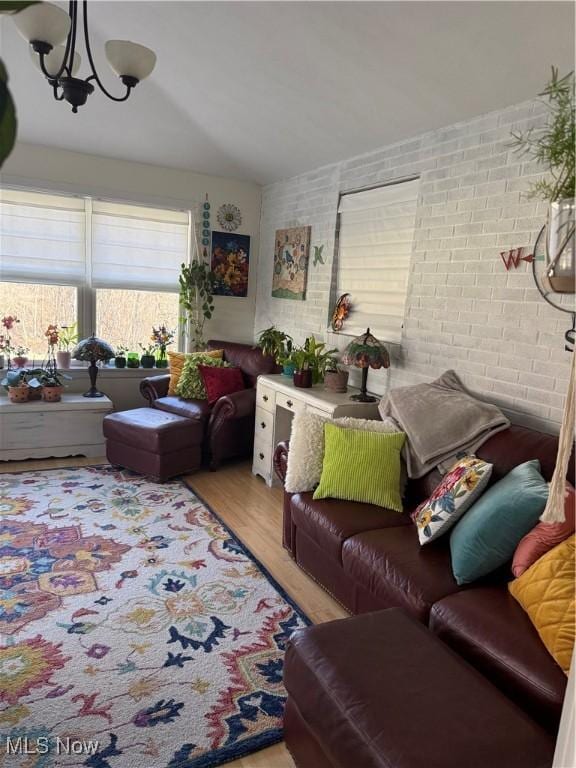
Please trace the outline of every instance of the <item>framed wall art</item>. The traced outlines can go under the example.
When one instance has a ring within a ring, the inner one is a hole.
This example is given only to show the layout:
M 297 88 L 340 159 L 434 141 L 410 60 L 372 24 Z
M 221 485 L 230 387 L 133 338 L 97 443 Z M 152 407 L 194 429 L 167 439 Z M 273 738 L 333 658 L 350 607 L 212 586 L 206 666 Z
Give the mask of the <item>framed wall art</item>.
M 250 247 L 250 237 L 246 235 L 212 231 L 212 244 L 211 267 L 215 277 L 214 295 L 237 297 L 246 297 L 248 293 L 249 261 Z
M 272 297 L 304 301 L 305 298 L 309 257 L 311 226 L 305 226 L 286 229 L 276 230 L 275 240 Z

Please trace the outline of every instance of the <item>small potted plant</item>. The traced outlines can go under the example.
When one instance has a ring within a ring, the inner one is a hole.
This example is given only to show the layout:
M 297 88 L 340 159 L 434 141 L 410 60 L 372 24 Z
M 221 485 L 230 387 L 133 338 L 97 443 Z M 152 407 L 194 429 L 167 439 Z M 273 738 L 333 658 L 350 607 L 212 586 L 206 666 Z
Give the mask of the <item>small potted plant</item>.
M 306 338 L 304 347 L 310 354 L 310 367 L 312 371 L 312 376 L 313 384 L 317 384 L 323 381 L 326 368 L 328 362 L 338 350 L 334 348 L 326 351 L 326 343 L 317 341 L 313 335 Z
M 339 366 L 336 358 L 332 356 L 326 362 L 324 377 L 325 390 L 341 393 L 346 393 L 349 375 L 348 370 L 344 369 Z
M 27 365 L 28 361 L 28 356 L 29 349 L 20 345 L 15 347 L 13 351 L 14 353 L 12 359 L 12 361 L 17 368 L 23 368 Z
M 175 336 L 175 331 L 169 331 L 164 324 L 157 328 L 153 327 L 152 332 L 151 340 L 156 351 L 155 361 L 157 368 L 168 368 L 167 350 L 167 346 L 173 343 Z
M 142 353 L 140 358 L 140 362 L 143 368 L 148 369 L 154 368 L 155 362 L 155 346 L 152 344 L 148 345 L 144 345 L 140 344 L 140 346 Z
M 140 356 L 138 352 L 132 351 L 127 353 L 126 359 L 127 361 L 127 368 L 136 369 L 140 367 Z
M 312 367 L 313 361 L 310 352 L 304 347 L 296 347 L 291 354 L 291 361 L 294 366 L 293 380 L 295 387 L 302 388 L 308 388 L 312 387 Z
M 128 348 L 123 346 L 119 346 L 116 348 L 114 362 L 115 367 L 121 369 L 125 368 L 127 363 L 126 354 L 128 352 Z
M 288 338 L 285 344 L 285 353 L 279 357 L 277 361 L 282 367 L 282 372 L 284 376 L 292 377 L 294 373 L 295 367 L 292 357 L 293 343 L 292 339 Z
M 6 377 L 2 380 L 1 384 L 7 390 L 9 402 L 18 403 L 22 403 L 28 401 L 29 391 L 28 383 L 23 369 L 13 369 L 7 371 Z
M 286 359 L 291 351 L 293 342 L 291 337 L 282 331 L 278 330 L 274 325 L 262 331 L 259 335 L 257 345 L 261 350 L 263 355 L 273 357 L 277 364 L 282 365 L 282 359 Z
M 61 399 L 63 391 L 64 391 L 63 376 L 58 370 L 54 369 L 52 370 L 46 370 L 40 375 L 39 379 L 42 385 L 42 399 L 46 402 L 59 402 Z
M 6 360 L 7 368 L 10 369 L 11 365 L 11 355 L 14 353 L 15 349 L 12 343 L 11 332 L 16 324 L 20 323 L 20 321 L 16 316 L 6 315 L 1 319 L 1 324 L 4 331 L 0 338 L 0 351 L 6 355 Z
M 66 326 L 61 326 L 58 330 L 58 350 L 56 353 L 56 360 L 59 369 L 70 369 L 71 355 L 70 347 L 74 346 L 78 341 L 77 324 L 73 323 L 72 325 Z

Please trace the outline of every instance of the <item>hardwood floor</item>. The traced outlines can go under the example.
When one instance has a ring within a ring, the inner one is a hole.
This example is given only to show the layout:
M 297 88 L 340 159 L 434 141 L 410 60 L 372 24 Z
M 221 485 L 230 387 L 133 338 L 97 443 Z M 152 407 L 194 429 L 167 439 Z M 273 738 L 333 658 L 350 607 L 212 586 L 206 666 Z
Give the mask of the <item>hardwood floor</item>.
M 347 612 L 303 572 L 296 565 L 281 545 L 282 491 L 278 488 L 269 489 L 261 479 L 253 476 L 248 462 L 226 465 L 215 473 L 201 471 L 185 478 L 190 485 L 213 509 L 315 623 L 320 623 L 346 616 Z M 281 743 L 227 764 L 231 768 L 294 768 L 294 764 L 284 744 Z M 0 464 L 0 473 L 105 463 L 105 459 L 93 459 L 73 458 L 63 459 L 31 460 L 22 462 L 8 462 Z

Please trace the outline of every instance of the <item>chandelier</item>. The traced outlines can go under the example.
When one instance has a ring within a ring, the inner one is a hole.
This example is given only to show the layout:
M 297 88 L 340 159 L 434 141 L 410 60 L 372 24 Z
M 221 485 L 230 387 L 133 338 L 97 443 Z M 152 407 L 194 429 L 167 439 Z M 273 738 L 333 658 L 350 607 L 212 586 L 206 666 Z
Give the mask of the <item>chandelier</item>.
M 157 58 L 153 51 L 139 44 L 123 40 L 108 40 L 105 45 L 105 52 L 109 64 L 127 89 L 123 95 L 116 96 L 109 92 L 103 84 L 95 68 L 89 38 L 87 0 L 83 0 L 82 7 L 84 43 L 91 75 L 84 79 L 76 77 L 81 61 L 76 49 L 76 40 L 79 21 L 78 0 L 70 0 L 68 14 L 59 7 L 50 3 L 41 2 L 28 7 L 13 17 L 18 31 L 30 43 L 30 54 L 35 64 L 45 76 L 53 90 L 54 98 L 58 101 L 66 100 L 72 107 L 72 112 L 76 113 L 94 90 L 94 82 L 109 99 L 119 102 L 127 100 L 136 85 L 152 73 Z

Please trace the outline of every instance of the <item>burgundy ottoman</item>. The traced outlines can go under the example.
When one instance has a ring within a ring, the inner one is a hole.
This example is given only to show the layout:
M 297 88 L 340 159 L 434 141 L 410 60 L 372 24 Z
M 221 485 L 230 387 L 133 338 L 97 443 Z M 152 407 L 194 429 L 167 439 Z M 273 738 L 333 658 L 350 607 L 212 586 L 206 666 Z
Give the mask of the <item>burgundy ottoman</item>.
M 201 467 L 204 424 L 199 421 L 151 408 L 140 408 L 132 410 L 114 413 L 105 417 L 103 421 L 103 430 L 106 441 L 106 454 L 109 462 L 152 477 L 161 482 L 175 476 L 195 471 Z
M 553 760 L 554 738 L 415 619 L 398 609 L 389 609 L 305 628 L 293 634 L 287 645 L 284 668 L 284 682 L 288 695 L 284 718 L 284 736 L 297 768 L 491 768 L 550 768 Z

